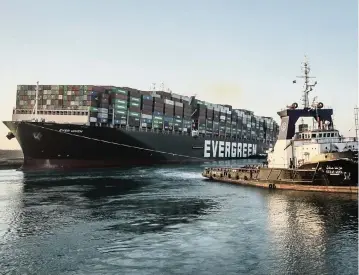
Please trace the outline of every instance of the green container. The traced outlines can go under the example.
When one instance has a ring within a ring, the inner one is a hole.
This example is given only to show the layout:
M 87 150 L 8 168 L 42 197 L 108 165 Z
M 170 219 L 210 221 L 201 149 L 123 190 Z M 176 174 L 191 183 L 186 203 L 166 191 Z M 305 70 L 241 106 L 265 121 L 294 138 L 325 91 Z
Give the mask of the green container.
M 140 103 L 140 98 L 130 97 L 130 102 L 136 102 Z
M 127 115 L 127 110 L 115 110 L 115 114 L 118 115 Z
M 116 110 L 127 110 L 128 109 L 127 105 L 121 104 L 117 104 L 114 106 Z
M 159 121 L 163 122 L 161 121 L 163 121 L 163 117 L 157 116 L 153 116 L 153 119 Z
M 162 128 L 162 123 L 154 122 L 153 123 L 153 128 Z
M 127 100 L 117 99 L 115 99 L 115 104 L 126 104 L 127 106 Z
M 119 88 L 114 88 L 116 87 L 112 88 L 112 93 L 114 93 L 128 95 L 128 91 L 123 90 Z
M 129 116 L 134 117 L 140 117 L 140 113 L 134 112 L 129 112 Z
M 98 108 L 94 107 L 90 107 L 90 111 L 93 112 L 98 112 Z
M 130 102 L 130 106 L 135 107 L 139 107 L 140 105 L 140 103 L 136 102 Z

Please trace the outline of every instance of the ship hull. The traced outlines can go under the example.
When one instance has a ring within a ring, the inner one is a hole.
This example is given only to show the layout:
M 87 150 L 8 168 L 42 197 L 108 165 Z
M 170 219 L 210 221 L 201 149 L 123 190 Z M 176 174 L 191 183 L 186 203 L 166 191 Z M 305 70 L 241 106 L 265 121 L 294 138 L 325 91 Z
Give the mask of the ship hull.
M 343 186 L 341 185 L 350 186 L 358 186 L 358 163 L 352 159 L 341 158 L 343 159 L 339 159 L 327 161 L 323 161 L 304 164 L 298 168 L 301 169 L 308 169 L 315 170 L 317 169 L 323 171 L 327 176 L 328 182 L 325 184 L 336 186 Z
M 215 138 L 193 137 L 187 134 L 175 134 L 154 132 L 149 130 L 145 131 L 71 124 L 5 121 L 4 123 L 16 138 L 20 145 L 24 155 L 22 170 L 52 169 L 95 168 L 110 167 L 121 167 L 137 165 L 147 165 L 177 163 L 191 163 L 235 159 L 252 157 L 263 152 L 264 144 L 252 141 Z

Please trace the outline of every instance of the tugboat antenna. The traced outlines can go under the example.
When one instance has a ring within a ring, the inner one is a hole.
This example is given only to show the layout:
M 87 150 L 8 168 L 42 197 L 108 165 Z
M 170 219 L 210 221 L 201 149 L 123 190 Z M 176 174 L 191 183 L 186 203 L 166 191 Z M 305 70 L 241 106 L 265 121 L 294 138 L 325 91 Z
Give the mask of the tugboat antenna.
M 316 80 L 314 83 L 315 84 L 310 84 L 309 79 L 312 78 L 316 78 L 313 76 L 309 76 L 310 70 L 310 68 L 307 56 L 305 56 L 305 59 L 303 63 L 302 70 L 304 74 L 305 75 L 299 76 L 296 77 L 299 78 L 304 78 L 305 82 L 304 81 L 303 99 L 302 97 L 303 107 L 305 108 L 309 108 L 309 97 L 308 95 L 310 91 L 312 91 L 314 86 L 316 86 L 317 82 Z M 295 79 L 292 83 L 296 83 Z

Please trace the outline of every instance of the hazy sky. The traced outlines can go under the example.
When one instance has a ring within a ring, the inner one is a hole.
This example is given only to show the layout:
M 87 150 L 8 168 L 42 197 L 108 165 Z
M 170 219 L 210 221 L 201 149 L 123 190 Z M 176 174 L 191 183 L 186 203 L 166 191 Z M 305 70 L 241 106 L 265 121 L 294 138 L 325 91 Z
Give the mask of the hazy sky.
M 195 94 L 203 100 L 231 104 L 235 107 L 249 109 L 260 115 L 273 116 L 278 120 L 276 111 L 295 101 L 300 103 L 302 84 L 292 84 L 292 80 L 301 73 L 301 64 L 304 54 L 308 55 L 312 68 L 312 74 L 317 77 L 318 84 L 311 96 L 317 95 L 324 103 L 335 108 L 335 124 L 345 135 L 350 134 L 349 129 L 354 127 L 354 107 L 357 102 L 357 34 L 357 1 L 309 0 L 296 1 L 280 0 L 249 0 L 223 1 L 199 0 L 194 1 L 154 0 L 130 1 L 112 0 L 94 1 L 0 0 L 0 73 L 1 85 L 0 120 L 10 120 L 16 97 L 16 84 L 35 84 L 37 80 L 42 84 L 96 84 L 129 86 L 147 90 L 153 82 L 162 82 L 174 92 L 189 95 Z M 19 148 L 15 139 L 9 141 L 4 137 L 8 131 L 3 124 L 0 128 L 0 148 Z

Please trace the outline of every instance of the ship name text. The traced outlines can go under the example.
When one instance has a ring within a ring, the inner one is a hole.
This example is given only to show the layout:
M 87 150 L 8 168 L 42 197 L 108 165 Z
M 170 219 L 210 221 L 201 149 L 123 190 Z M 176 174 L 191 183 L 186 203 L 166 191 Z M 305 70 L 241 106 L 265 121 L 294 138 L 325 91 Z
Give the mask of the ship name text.
M 83 131 L 84 130 L 80 130 L 72 129 L 73 130 L 67 129 L 59 129 L 59 132 L 66 133 L 82 133 Z
M 213 157 L 214 158 L 218 157 L 219 158 L 238 158 L 247 157 L 251 155 L 255 155 L 257 152 L 257 146 L 256 144 L 236 142 L 221 141 L 205 140 L 204 147 L 204 157 L 209 158 Z

